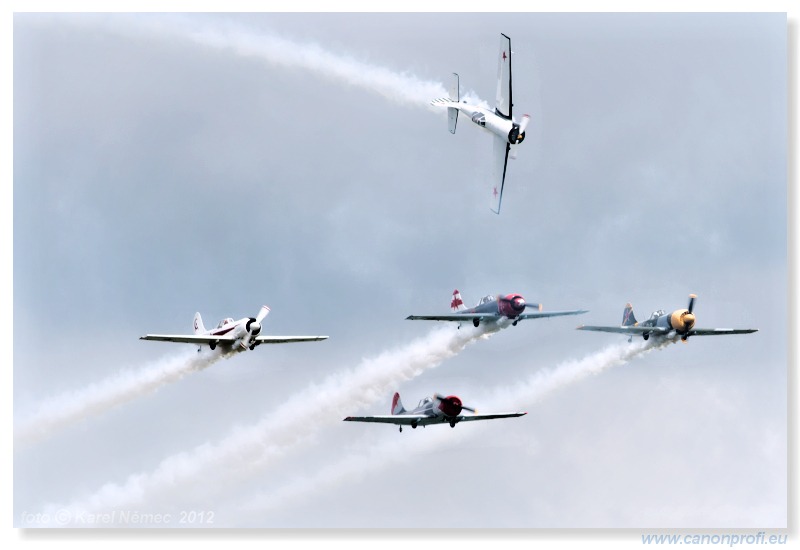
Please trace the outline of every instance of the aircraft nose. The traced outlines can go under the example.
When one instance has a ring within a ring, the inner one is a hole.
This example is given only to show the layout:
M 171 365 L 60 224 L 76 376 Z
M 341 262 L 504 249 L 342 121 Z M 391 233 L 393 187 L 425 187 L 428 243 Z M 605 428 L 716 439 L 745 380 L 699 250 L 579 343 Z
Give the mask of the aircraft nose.
M 695 316 L 691 313 L 687 312 L 683 317 L 683 321 L 686 329 L 688 329 L 692 328 L 695 322 Z

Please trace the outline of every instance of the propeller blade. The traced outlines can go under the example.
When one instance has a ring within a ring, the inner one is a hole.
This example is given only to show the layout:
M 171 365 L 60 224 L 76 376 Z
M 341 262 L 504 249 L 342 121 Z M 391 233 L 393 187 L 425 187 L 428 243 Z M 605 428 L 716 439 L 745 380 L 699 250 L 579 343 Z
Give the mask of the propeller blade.
M 476 411 L 474 408 L 463 405 L 462 406 L 461 408 L 464 410 L 471 411 L 469 412 L 475 413 Z
M 519 134 L 520 134 L 524 133 L 530 121 L 530 117 L 528 114 L 524 114 L 522 118 L 519 128 Z
M 260 324 L 263 319 L 267 316 L 270 311 L 270 308 L 264 304 L 256 317 L 256 322 Z
M 536 309 L 540 311 L 542 310 L 542 304 L 526 303 L 525 302 L 525 307 L 527 308 L 531 308 Z
M 697 297 L 695 294 L 690 294 L 689 297 L 688 310 L 689 314 L 693 312 L 693 308 Z

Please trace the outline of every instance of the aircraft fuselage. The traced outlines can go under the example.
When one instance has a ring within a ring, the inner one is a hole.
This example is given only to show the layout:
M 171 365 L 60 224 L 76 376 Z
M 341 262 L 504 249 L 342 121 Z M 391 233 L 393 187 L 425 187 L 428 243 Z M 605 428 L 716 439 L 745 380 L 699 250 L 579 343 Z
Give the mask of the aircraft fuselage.
M 237 352 L 244 351 L 251 347 L 254 339 L 261 331 L 261 324 L 257 322 L 255 318 L 245 318 L 235 321 L 229 318 L 221 321 L 217 327 L 200 333 L 201 334 L 212 336 L 225 336 L 229 338 L 235 338 L 235 342 L 222 341 L 212 346 L 212 350 L 218 345 L 226 352 Z
M 419 406 L 412 410 L 397 414 L 399 415 L 423 415 L 433 417 L 456 417 L 462 412 L 462 403 L 459 397 L 455 396 L 448 396 L 444 399 L 436 398 L 427 398 L 422 401 Z
M 486 130 L 503 138 L 511 145 L 521 143 L 525 137 L 525 132 L 520 132 L 520 125 L 511 119 L 501 115 L 494 111 L 481 107 L 461 102 L 453 105 L 457 107 L 461 113 L 470 118 L 473 123 Z
M 483 298 L 477 306 L 456 313 L 472 314 L 477 313 L 481 313 L 492 314 L 509 319 L 514 319 L 525 311 L 525 300 L 520 294 L 509 294 L 505 296 L 499 295 L 493 297 L 489 296 Z
M 661 311 L 654 312 L 649 319 L 639 324 L 639 326 L 648 327 L 648 326 L 665 328 L 674 331 L 679 334 L 685 334 L 693 328 L 695 323 L 695 316 L 686 309 L 679 309 L 669 313 L 665 313 Z

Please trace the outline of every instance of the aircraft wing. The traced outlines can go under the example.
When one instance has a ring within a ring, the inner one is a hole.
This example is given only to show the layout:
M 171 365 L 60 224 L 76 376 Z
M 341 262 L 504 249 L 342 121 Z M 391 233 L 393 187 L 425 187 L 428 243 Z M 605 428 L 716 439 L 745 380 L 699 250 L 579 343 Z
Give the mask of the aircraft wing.
M 427 320 L 444 321 L 465 322 L 474 319 L 484 320 L 485 319 L 495 319 L 499 317 L 498 315 L 486 313 L 464 313 L 462 314 L 436 315 L 431 315 L 421 316 L 411 315 L 406 318 L 406 320 Z
M 343 419 L 345 421 L 349 421 L 379 423 L 385 423 L 399 425 L 413 425 L 422 426 L 434 424 L 449 423 L 451 419 L 444 416 L 412 415 L 403 414 L 401 415 L 383 415 L 358 417 L 350 416 Z M 515 417 L 526 415 L 526 412 L 516 412 L 512 413 L 500 413 L 484 415 L 460 415 L 455 418 L 456 422 L 482 420 Z
M 499 413 L 483 415 L 462 415 L 458 416 L 458 422 L 469 421 L 483 420 L 514 417 L 519 417 L 527 414 L 527 412 L 514 412 L 512 413 Z
M 433 417 L 422 415 L 411 415 L 405 414 L 403 415 L 389 415 L 367 416 L 359 417 L 353 416 L 349 416 L 343 419 L 345 421 L 367 422 L 376 423 L 385 423 L 399 425 L 410 425 L 414 424 L 419 425 L 430 423 L 425 421 L 432 419 Z
M 259 336 L 255 338 L 256 344 L 275 344 L 301 342 L 318 341 L 328 339 L 328 336 Z
M 512 110 L 513 106 L 512 99 L 511 49 L 509 37 L 501 33 L 500 46 L 498 54 L 498 76 L 496 100 L 496 110 L 497 114 L 509 119 L 512 118 Z
M 598 331 L 603 332 L 627 334 L 642 334 L 646 333 L 651 334 L 667 334 L 670 330 L 663 327 L 641 326 L 591 326 L 583 325 L 576 328 L 579 330 Z
M 493 171 L 492 194 L 490 201 L 490 207 L 493 212 L 499 214 L 501 205 L 510 147 L 509 143 L 506 139 L 493 133 Z
M 589 310 L 566 310 L 562 311 L 540 311 L 532 313 L 525 313 L 518 316 L 518 319 L 532 319 L 550 317 L 573 315 L 577 315 L 587 313 Z
M 701 335 L 718 335 L 739 334 L 743 334 L 757 332 L 759 329 L 739 329 L 717 328 L 712 329 L 693 329 L 688 332 L 688 335 L 692 336 Z
M 159 341 L 194 344 L 205 344 L 225 342 L 233 342 L 237 339 L 223 335 L 218 336 L 202 335 L 171 335 L 149 334 L 139 338 L 143 340 Z

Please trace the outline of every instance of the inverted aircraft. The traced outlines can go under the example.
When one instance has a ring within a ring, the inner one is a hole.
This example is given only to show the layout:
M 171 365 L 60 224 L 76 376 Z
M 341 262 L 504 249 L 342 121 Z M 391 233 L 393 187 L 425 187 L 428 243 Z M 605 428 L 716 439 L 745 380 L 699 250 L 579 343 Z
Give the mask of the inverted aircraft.
M 526 113 L 518 124 L 514 119 L 513 114 L 511 61 L 512 57 L 510 39 L 506 34 L 501 34 L 500 47 L 498 58 L 498 76 L 496 98 L 496 105 L 493 111 L 484 107 L 469 104 L 460 99 L 459 78 L 458 73 L 453 73 L 454 79 L 449 90 L 449 98 L 438 98 L 431 101 L 433 105 L 446 107 L 448 111 L 448 124 L 450 132 L 455 134 L 459 111 L 469 118 L 478 126 L 492 133 L 494 155 L 492 191 L 489 208 L 499 215 L 502 199 L 509 155 L 516 159 L 516 146 L 525 139 L 525 132 L 531 117 Z
M 447 321 L 462 323 L 471 321 L 474 326 L 478 327 L 481 322 L 488 323 L 496 323 L 502 326 L 509 323 L 515 327 L 520 320 L 581 314 L 589 312 L 585 310 L 542 311 L 542 305 L 538 303 L 532 303 L 526 302 L 523 296 L 516 293 L 504 295 L 488 295 L 483 297 L 474 308 L 466 308 L 459 291 L 455 288 L 451 304 L 451 314 L 439 315 L 409 315 L 406 320 L 424 320 Z M 527 308 L 537 310 L 526 313 Z
M 679 336 L 684 342 L 691 336 L 743 334 L 755 332 L 759 329 L 701 328 L 695 328 L 696 319 L 693 310 L 697 298 L 696 294 L 690 294 L 687 308 L 668 312 L 658 310 L 652 313 L 650 318 L 640 323 L 636 320 L 631 303 L 627 303 L 624 310 L 621 326 L 578 326 L 578 330 L 596 331 L 626 334 L 630 335 L 629 342 L 634 335 L 640 335 L 644 340 L 648 340 L 651 336 L 665 338 L 674 338 Z
M 398 425 L 400 433 L 404 425 L 409 425 L 414 429 L 418 426 L 449 423 L 452 429 L 458 422 L 506 418 L 524 416 L 526 412 L 499 413 L 483 415 L 474 414 L 470 415 L 461 414 L 464 410 L 476 413 L 475 409 L 464 405 L 459 397 L 454 395 L 446 396 L 435 394 L 431 397 L 426 397 L 421 400 L 416 408 L 410 411 L 405 410 L 400 399 L 399 393 L 395 393 L 392 402 L 391 415 L 365 416 L 359 417 L 347 416 L 344 421 L 387 423 Z
M 257 345 L 316 341 L 325 340 L 329 336 L 269 336 L 261 335 L 262 322 L 271 309 L 264 304 L 256 317 L 247 317 L 237 320 L 230 318 L 222 319 L 215 328 L 206 331 L 199 311 L 194 315 L 194 335 L 176 335 L 148 334 L 139 338 L 143 340 L 161 341 L 194 344 L 201 346 L 208 345 L 214 351 L 218 345 L 226 353 L 253 350 Z

